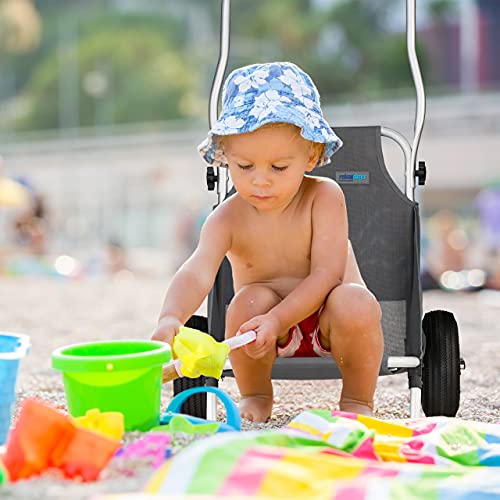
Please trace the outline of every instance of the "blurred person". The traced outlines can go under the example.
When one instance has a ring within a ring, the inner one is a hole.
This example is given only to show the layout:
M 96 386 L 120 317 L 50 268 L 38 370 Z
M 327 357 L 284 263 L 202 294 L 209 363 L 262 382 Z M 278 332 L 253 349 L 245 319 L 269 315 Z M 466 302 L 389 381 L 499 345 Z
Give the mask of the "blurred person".
M 498 249 L 490 254 L 486 265 L 487 275 L 486 280 L 485 287 L 495 290 L 500 290 L 500 249 Z
M 201 208 L 197 201 L 191 200 L 181 208 L 180 213 L 176 219 L 176 226 L 175 230 L 177 246 L 174 265 L 176 269 L 181 266 L 186 259 L 190 256 L 198 244 L 200 231 L 206 218 L 209 214 L 209 209 L 205 208 Z
M 461 227 L 458 216 L 451 210 L 445 209 L 438 212 L 428 219 L 428 244 L 426 264 L 427 270 L 435 281 L 438 282 L 443 273 L 447 271 L 459 271 L 463 270 L 466 264 L 466 253 L 468 246 L 468 238 L 466 233 Z
M 424 225 L 422 225 L 421 230 L 421 235 L 420 270 L 420 280 L 422 291 L 439 289 L 439 283 L 428 267 L 429 240 L 426 229 Z
M 116 239 L 109 239 L 106 249 L 106 271 L 111 274 L 115 274 L 120 272 L 129 270 L 126 254 L 123 245 Z
M 489 288 L 500 290 L 500 180 L 492 182 L 480 191 L 476 199 L 476 203 L 481 227 L 481 231 L 486 247 L 486 260 L 485 264 L 487 276 L 486 287 Z
M 41 256 L 46 254 L 47 250 L 47 236 L 48 226 L 47 221 L 48 215 L 45 200 L 43 196 L 39 194 L 32 194 L 32 205 L 28 209 L 21 212 L 14 220 L 14 233 L 16 243 L 28 250 L 28 252 L 36 256 Z

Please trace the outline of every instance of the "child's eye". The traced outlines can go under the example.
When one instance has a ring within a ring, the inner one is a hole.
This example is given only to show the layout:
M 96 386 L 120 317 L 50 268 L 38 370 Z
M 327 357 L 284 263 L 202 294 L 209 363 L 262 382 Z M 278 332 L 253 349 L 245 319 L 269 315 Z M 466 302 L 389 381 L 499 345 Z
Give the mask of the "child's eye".
M 243 165 L 238 163 L 237 166 L 243 170 L 247 170 L 251 168 L 252 168 L 253 165 L 249 164 L 251 165 Z
M 274 170 L 278 172 L 281 172 L 287 169 L 288 167 L 289 166 L 284 166 L 280 167 L 272 165 L 274 166 L 272 166 L 273 170 Z

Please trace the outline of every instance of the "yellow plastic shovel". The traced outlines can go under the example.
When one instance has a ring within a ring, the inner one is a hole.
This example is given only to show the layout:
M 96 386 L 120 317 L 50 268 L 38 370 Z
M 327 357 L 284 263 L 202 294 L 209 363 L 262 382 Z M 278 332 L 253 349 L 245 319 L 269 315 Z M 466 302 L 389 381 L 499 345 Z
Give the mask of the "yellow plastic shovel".
M 255 340 L 256 336 L 255 331 L 250 331 L 240 335 L 233 337 L 222 342 L 218 342 L 208 334 L 192 328 L 182 326 L 174 339 L 173 346 L 173 351 L 177 359 L 176 359 L 164 366 L 162 379 L 164 383 L 180 377 L 196 378 L 202 375 L 217 378 L 221 376 L 229 351 L 238 348 Z

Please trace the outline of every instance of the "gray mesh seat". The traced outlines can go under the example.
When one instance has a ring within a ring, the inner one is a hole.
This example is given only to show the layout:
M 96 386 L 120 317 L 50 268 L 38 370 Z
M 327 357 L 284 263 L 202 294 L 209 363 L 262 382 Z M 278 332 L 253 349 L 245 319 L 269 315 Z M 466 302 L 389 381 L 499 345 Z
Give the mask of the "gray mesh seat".
M 387 368 L 388 356 L 411 356 L 422 357 L 422 326 L 421 292 L 419 280 L 419 226 L 418 203 L 411 201 L 398 188 L 388 173 L 383 158 L 380 127 L 346 127 L 335 129 L 336 134 L 343 140 L 344 146 L 334 155 L 332 163 L 311 173 L 315 175 L 332 178 L 339 183 L 345 193 L 349 223 L 349 235 L 362 275 L 371 291 L 375 294 L 382 308 L 382 326 L 385 343 L 385 350 L 380 375 L 395 373 Z M 340 373 L 335 363 L 327 358 L 278 358 L 273 368 L 273 378 L 284 379 L 321 379 L 340 378 Z M 234 294 L 229 261 L 225 259 L 218 273 L 208 304 L 208 331 L 218 340 L 223 340 L 225 328 L 225 312 Z M 420 367 L 419 367 L 409 369 L 410 387 L 421 387 Z M 233 375 L 229 370 L 224 375 Z

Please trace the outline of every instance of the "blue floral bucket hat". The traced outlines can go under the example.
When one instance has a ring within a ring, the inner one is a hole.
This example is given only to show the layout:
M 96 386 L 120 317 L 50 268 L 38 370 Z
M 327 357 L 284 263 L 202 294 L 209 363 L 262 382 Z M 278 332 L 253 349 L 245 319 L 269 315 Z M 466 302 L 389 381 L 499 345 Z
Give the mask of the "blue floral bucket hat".
M 325 144 L 324 156 L 318 161 L 317 167 L 330 163 L 332 155 L 342 146 L 342 142 L 334 133 L 324 118 L 321 110 L 319 94 L 311 78 L 295 64 L 287 62 L 272 62 L 274 63 L 256 64 L 234 70 L 228 77 L 224 85 L 222 97 L 222 110 L 218 120 L 205 139 L 197 148 L 207 164 L 217 167 L 227 167 L 227 159 L 217 140 L 217 136 L 251 132 L 266 124 L 282 122 L 293 124 L 300 128 L 302 137 L 308 140 Z

